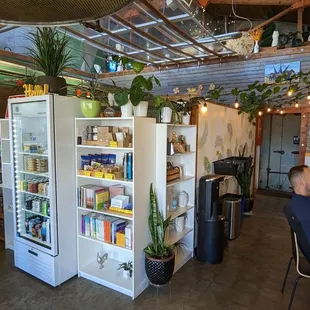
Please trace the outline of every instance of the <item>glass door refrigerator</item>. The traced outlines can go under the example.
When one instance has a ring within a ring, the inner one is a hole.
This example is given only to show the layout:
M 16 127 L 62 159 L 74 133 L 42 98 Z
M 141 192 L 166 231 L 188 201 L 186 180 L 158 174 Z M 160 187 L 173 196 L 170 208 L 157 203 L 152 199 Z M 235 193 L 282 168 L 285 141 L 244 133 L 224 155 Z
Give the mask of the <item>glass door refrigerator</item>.
M 47 95 L 9 100 L 9 109 L 11 144 L 11 161 L 13 165 L 12 174 L 13 200 L 15 221 L 14 225 L 15 233 L 15 266 L 54 286 L 58 285 L 77 274 L 76 226 L 75 221 L 76 216 L 75 199 L 76 195 L 75 188 L 75 167 L 74 160 L 75 156 L 74 141 L 74 118 L 81 116 L 79 100 L 73 98 L 54 95 Z

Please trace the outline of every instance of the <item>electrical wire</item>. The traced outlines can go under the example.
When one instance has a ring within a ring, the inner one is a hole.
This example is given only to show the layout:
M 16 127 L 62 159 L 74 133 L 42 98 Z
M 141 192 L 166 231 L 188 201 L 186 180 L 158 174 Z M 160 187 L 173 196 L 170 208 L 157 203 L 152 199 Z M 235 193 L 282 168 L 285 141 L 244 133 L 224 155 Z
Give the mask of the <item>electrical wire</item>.
M 239 18 L 240 19 L 248 21 L 250 23 L 250 27 L 249 32 L 253 27 L 251 20 L 245 17 L 240 16 L 236 14 L 234 6 L 234 0 L 232 0 L 232 11 L 235 17 Z

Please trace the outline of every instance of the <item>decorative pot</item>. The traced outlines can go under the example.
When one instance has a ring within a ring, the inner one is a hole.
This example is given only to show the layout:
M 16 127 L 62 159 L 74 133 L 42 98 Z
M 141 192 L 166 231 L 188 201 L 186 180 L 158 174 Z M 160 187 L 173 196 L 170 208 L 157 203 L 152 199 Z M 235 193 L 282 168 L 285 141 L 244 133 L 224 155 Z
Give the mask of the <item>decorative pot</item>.
M 171 121 L 172 113 L 172 109 L 168 107 L 163 107 L 161 111 L 161 122 L 164 123 L 170 123 Z
M 133 107 L 134 112 L 134 116 L 143 117 L 147 117 L 148 109 L 148 101 L 141 101 L 138 105 Z
M 175 262 L 175 255 L 173 251 L 172 250 L 171 255 L 171 256 L 165 259 L 156 259 L 146 256 L 145 257 L 145 268 L 147 276 L 149 280 L 153 285 L 157 285 L 160 286 L 169 283 L 173 275 Z
M 252 211 L 254 204 L 254 199 L 252 198 L 244 198 L 243 203 L 243 212 L 248 213 Z
M 130 278 L 130 274 L 128 270 L 123 270 L 123 278 L 127 279 Z
M 100 115 L 101 109 L 101 103 L 100 101 L 92 100 L 82 100 L 80 103 L 81 110 L 83 115 L 87 118 L 92 118 L 97 117 Z
M 131 102 L 129 99 L 128 103 L 122 106 L 121 107 L 121 113 L 122 117 L 132 117 L 133 109 L 133 107 Z
M 67 95 L 67 88 L 66 79 L 61 77 L 45 76 L 39 76 L 38 78 L 37 76 L 36 83 L 39 85 L 49 84 L 49 93 L 53 93 L 65 96 Z
M 260 48 L 258 42 L 258 40 L 256 40 L 255 43 L 253 53 L 259 53 Z
M 176 230 L 177 232 L 181 232 L 183 231 L 185 226 L 185 222 L 186 220 L 184 215 L 180 216 L 175 218 L 175 224 Z
M 187 115 L 182 115 L 182 123 L 185 125 L 189 125 L 190 123 L 190 114 L 185 114 Z

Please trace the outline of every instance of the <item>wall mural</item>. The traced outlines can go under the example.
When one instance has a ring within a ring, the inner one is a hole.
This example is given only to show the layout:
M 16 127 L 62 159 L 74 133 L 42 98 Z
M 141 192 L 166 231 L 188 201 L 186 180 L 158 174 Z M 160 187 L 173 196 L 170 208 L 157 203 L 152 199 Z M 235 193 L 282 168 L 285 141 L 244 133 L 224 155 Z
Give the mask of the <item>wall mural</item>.
M 255 128 L 248 120 L 246 114 L 238 115 L 238 110 L 237 110 L 214 104 L 208 102 L 208 112 L 204 114 L 200 113 L 199 118 L 198 137 L 198 150 L 197 173 L 198 179 L 204 175 L 213 173 L 213 161 L 227 157 L 239 155 L 238 151 L 242 152 L 245 145 L 245 156 L 254 156 L 254 149 L 255 143 L 254 139 Z M 233 193 L 237 192 L 239 187 L 235 178 L 231 176 L 225 183 L 222 189 Z

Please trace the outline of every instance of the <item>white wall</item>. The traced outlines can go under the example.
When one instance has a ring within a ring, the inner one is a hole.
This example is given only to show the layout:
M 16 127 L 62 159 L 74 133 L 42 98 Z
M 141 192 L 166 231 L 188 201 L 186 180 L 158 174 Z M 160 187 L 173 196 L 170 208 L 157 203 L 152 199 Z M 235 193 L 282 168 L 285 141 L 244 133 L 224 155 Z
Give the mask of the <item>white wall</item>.
M 250 156 L 254 157 L 255 147 L 255 127 L 249 122 L 246 114 L 238 115 L 238 110 L 210 103 L 208 103 L 208 111 L 205 113 L 200 112 L 199 119 L 198 134 L 197 175 L 198 179 L 204 175 L 213 173 L 213 161 L 231 156 L 238 156 L 238 151 L 242 151 L 244 145 L 246 144 L 246 156 Z M 235 178 L 230 178 L 228 182 L 225 182 L 225 190 L 236 194 L 238 187 Z

